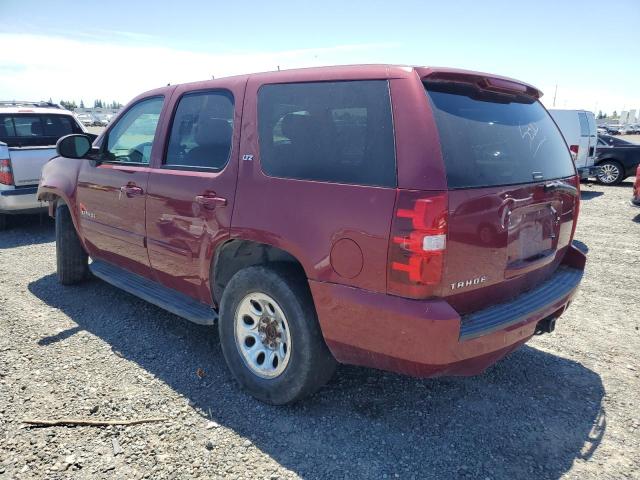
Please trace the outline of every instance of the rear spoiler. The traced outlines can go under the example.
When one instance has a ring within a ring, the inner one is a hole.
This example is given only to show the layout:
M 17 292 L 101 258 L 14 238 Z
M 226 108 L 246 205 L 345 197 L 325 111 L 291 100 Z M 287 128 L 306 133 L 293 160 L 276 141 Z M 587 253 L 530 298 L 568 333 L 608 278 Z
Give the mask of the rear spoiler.
M 528 84 L 514 79 L 478 72 L 449 69 L 427 68 L 417 68 L 416 70 L 423 81 L 436 82 L 465 84 L 474 86 L 478 89 L 497 93 L 516 95 L 524 95 L 536 99 L 541 98 L 543 94 L 540 90 Z

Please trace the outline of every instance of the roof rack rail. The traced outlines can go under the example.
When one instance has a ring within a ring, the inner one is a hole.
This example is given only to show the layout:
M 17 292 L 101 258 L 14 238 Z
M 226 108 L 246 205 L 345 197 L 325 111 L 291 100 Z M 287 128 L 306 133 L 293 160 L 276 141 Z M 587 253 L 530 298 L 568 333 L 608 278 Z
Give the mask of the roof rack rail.
M 9 107 L 31 107 L 52 108 L 63 109 L 60 105 L 52 102 L 42 101 L 4 101 L 0 100 L 0 106 Z

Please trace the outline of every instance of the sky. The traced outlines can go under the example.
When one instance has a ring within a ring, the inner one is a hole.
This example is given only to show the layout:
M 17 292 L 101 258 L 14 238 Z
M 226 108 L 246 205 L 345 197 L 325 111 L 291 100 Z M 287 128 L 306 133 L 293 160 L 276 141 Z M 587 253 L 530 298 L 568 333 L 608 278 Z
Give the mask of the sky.
M 534 85 L 544 92 L 543 103 L 551 109 L 557 84 L 556 108 L 579 108 L 610 113 L 640 107 L 640 46 L 637 33 L 640 28 L 640 0 L 506 1 L 357 1 L 213 1 L 85 0 L 81 2 L 64 1 L 0 0 L 0 100 L 76 100 L 92 106 L 95 99 L 125 103 L 139 93 L 159 86 L 237 74 L 311 66 L 362 63 L 384 63 L 454 67 L 483 71 L 513 77 Z

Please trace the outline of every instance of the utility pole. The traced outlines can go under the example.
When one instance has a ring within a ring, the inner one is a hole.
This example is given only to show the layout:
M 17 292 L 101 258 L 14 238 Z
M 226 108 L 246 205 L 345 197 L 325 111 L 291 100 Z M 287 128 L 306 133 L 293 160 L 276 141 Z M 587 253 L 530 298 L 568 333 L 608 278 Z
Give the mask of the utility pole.
M 556 103 L 557 89 L 558 85 L 556 83 L 555 88 L 553 100 L 553 107 L 557 106 L 556 105 Z

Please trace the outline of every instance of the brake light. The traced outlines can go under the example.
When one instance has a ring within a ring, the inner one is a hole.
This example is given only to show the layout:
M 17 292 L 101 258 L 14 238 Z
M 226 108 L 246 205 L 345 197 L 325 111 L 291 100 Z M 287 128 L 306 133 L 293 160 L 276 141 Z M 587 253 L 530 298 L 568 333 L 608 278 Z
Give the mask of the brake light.
M 569 148 L 574 164 L 577 159 L 579 148 L 579 146 L 577 145 L 571 145 Z
M 0 159 L 0 183 L 7 185 L 14 185 L 14 180 L 11 166 L 10 159 Z
M 442 279 L 447 242 L 448 200 L 446 192 L 425 192 L 400 190 L 397 192 L 396 207 L 392 223 L 389 247 L 388 283 L 387 287 L 388 293 L 413 298 L 424 298 L 433 296 Z

